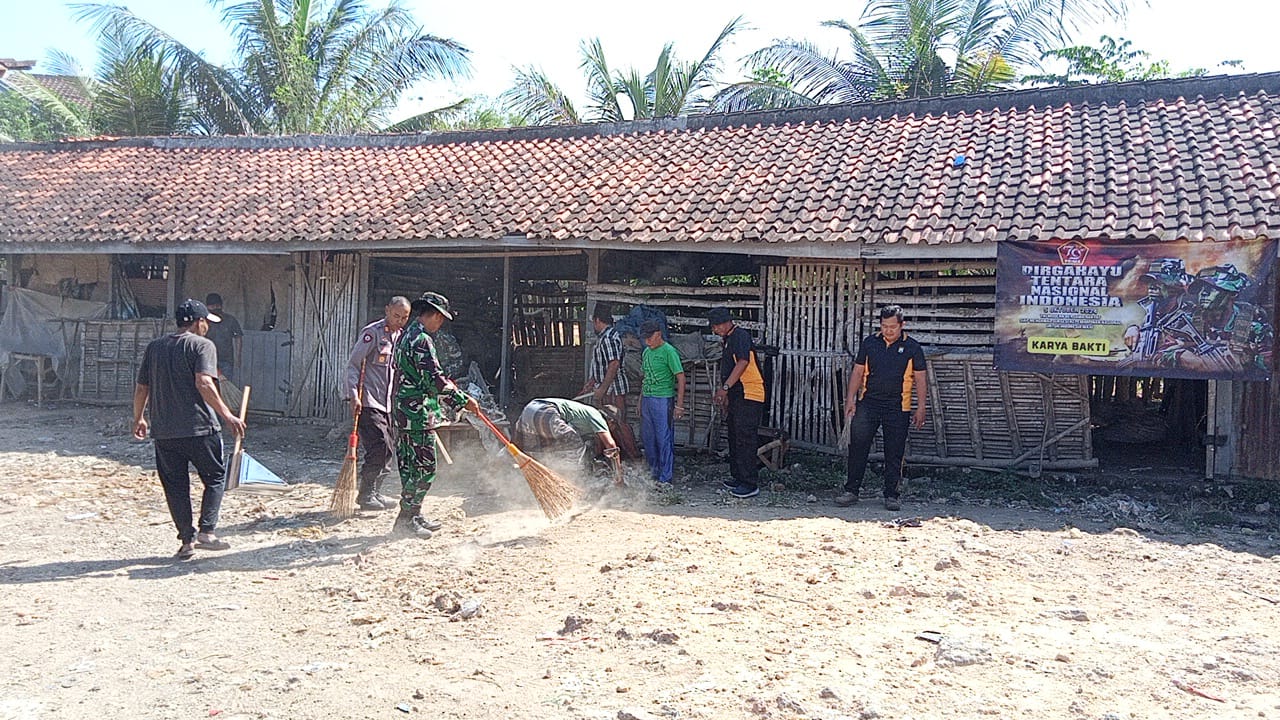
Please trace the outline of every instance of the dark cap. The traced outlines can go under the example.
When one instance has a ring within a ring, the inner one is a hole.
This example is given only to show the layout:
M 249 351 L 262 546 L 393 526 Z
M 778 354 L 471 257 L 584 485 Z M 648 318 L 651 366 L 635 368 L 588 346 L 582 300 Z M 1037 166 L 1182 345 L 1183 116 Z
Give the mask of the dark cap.
M 207 306 L 199 301 L 192 299 L 187 299 L 178 305 L 175 311 L 175 319 L 179 325 L 188 325 L 198 319 L 204 318 L 214 323 L 221 322 L 221 318 L 218 315 L 210 313 Z
M 205 305 L 216 305 L 220 306 L 223 305 L 223 299 L 221 295 L 217 293 L 210 293 L 206 296 Z
M 418 308 L 425 309 L 425 306 L 429 306 L 437 311 L 449 320 L 453 320 L 453 315 L 450 310 L 450 304 L 448 299 L 441 294 L 433 292 L 424 292 L 415 304 Z
M 640 333 L 642 339 L 650 337 L 653 334 L 662 330 L 661 326 L 658 322 L 651 320 L 645 320 L 640 326 Z
M 713 326 L 732 321 L 732 318 L 728 309 L 724 307 L 714 307 L 707 312 L 707 319 L 710 325 Z
M 1147 271 L 1140 277 L 1171 286 L 1178 285 L 1187 286 L 1193 278 L 1185 270 L 1184 260 L 1177 258 L 1162 258 L 1151 261 Z

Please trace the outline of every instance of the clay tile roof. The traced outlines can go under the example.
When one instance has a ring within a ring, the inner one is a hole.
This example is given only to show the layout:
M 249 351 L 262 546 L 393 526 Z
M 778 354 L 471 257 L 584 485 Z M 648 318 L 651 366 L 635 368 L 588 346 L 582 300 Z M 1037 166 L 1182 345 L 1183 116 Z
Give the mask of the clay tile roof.
M 776 252 L 810 243 L 987 243 L 1004 239 L 1124 238 L 1170 240 L 1277 236 L 1280 232 L 1280 73 L 1018 91 L 998 94 L 683 118 L 648 122 L 419 135 L 306 137 L 143 138 L 0 146 L 0 250 L 5 246 L 129 244 L 174 250 L 196 243 L 274 243 L 280 249 L 318 243 L 347 247 L 406 247 L 441 242 L 527 238 L 533 241 L 671 246 L 693 243 Z

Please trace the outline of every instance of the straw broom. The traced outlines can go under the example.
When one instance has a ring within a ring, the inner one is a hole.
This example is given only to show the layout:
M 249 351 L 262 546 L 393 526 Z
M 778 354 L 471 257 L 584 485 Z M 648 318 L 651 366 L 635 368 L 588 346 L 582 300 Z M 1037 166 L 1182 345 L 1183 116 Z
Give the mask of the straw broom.
M 478 415 L 485 424 L 503 443 L 516 462 L 544 513 L 551 520 L 571 510 L 578 497 L 578 488 L 571 483 L 523 452 L 504 435 L 482 411 Z
M 244 393 L 241 389 L 224 376 L 220 376 L 218 384 L 225 404 L 230 408 L 238 410 L 242 406 Z
M 338 519 L 350 518 L 356 514 L 357 486 L 357 455 L 359 410 L 354 415 L 352 429 L 348 439 L 347 452 L 335 486 L 330 505 L 330 513 Z M 363 399 L 363 385 L 365 365 L 362 359 L 356 398 Z
M 837 447 L 838 449 L 843 451 L 848 450 L 851 440 L 852 416 L 846 416 L 844 426 L 838 438 Z

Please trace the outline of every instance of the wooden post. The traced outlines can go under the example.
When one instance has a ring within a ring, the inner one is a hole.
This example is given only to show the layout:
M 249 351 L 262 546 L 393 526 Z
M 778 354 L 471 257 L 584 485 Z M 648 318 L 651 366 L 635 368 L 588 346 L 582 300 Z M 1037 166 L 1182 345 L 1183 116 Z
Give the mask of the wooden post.
M 177 259 L 178 257 L 176 253 L 169 253 L 167 257 L 166 288 L 166 317 L 172 319 L 176 311 L 177 279 Z
M 582 334 L 584 354 L 584 380 L 590 370 L 590 366 L 593 344 L 585 341 L 588 336 L 587 328 L 592 326 L 592 321 L 597 303 L 595 292 L 588 289 L 586 299 L 586 316 L 582 329 Z M 599 277 L 601 254 L 601 250 L 587 250 L 587 287 L 591 288 L 599 284 Z M 620 367 L 619 372 L 623 372 Z
M 510 256 L 503 256 L 502 326 L 501 369 L 499 379 L 499 406 L 505 410 L 510 402 L 511 384 L 511 316 L 512 294 L 512 262 Z
M 1234 451 L 1236 440 L 1236 395 L 1237 383 L 1229 381 L 1209 381 L 1210 395 L 1211 401 L 1208 408 L 1209 460 L 1207 466 L 1208 478 L 1230 478 L 1234 473 Z M 1225 441 L 1219 444 L 1217 439 L 1221 435 Z

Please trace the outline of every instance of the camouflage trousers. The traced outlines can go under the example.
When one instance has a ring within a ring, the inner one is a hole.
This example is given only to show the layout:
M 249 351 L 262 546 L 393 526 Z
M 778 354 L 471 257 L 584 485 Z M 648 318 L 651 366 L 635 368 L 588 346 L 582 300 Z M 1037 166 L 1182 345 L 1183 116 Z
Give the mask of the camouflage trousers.
M 397 445 L 397 462 L 402 485 L 400 504 L 401 509 L 407 511 L 415 511 L 420 507 L 436 476 L 437 459 L 436 454 L 436 433 L 432 430 L 413 430 L 401 429 Z

